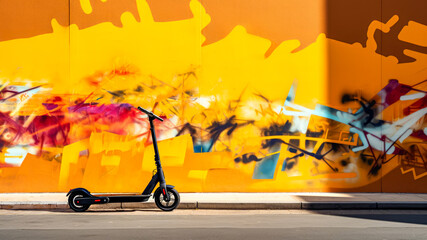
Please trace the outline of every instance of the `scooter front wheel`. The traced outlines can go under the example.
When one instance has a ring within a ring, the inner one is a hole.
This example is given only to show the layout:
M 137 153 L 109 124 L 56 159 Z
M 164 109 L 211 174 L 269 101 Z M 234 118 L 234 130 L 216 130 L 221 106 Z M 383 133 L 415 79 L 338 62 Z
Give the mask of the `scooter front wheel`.
M 76 212 L 83 212 L 87 210 L 90 206 L 91 205 L 81 205 L 76 203 L 76 199 L 78 198 L 87 197 L 87 194 L 83 193 L 85 192 L 74 192 L 69 195 L 68 199 L 68 203 L 71 209 L 75 211 Z
M 154 196 L 155 202 L 158 208 L 164 211 L 171 211 L 178 207 L 178 206 L 180 202 L 180 197 L 178 191 L 172 188 L 167 188 L 167 193 L 169 196 L 170 201 L 166 201 L 163 195 L 160 187 L 158 188 L 157 188 L 154 194 Z

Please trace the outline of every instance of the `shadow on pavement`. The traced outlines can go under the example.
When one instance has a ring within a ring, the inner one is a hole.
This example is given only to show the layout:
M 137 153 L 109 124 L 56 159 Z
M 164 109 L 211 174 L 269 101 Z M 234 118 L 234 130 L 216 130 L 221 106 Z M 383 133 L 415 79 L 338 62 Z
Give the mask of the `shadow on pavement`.
M 328 210 L 330 211 L 322 210 L 312 210 L 310 211 L 317 214 L 328 215 L 355 218 L 374 220 L 381 221 L 393 222 L 406 223 L 414 224 L 427 225 L 427 211 L 405 210 L 344 210 Z M 372 226 L 375 227 L 375 225 Z
M 367 198 L 362 195 L 358 194 L 345 193 L 339 194 L 337 193 L 332 196 L 310 195 L 302 195 L 295 196 L 303 202 L 311 204 L 310 208 L 306 210 L 317 214 L 337 216 L 383 221 L 405 223 L 427 225 L 427 209 L 417 209 L 416 204 L 412 210 L 410 206 L 411 202 L 415 203 L 424 199 L 419 199 L 415 196 L 405 195 L 407 203 L 405 207 L 407 209 L 378 209 L 375 206 L 376 202 L 397 200 L 386 196 L 382 196 L 381 199 L 372 200 Z M 332 206 L 332 208 L 327 208 Z

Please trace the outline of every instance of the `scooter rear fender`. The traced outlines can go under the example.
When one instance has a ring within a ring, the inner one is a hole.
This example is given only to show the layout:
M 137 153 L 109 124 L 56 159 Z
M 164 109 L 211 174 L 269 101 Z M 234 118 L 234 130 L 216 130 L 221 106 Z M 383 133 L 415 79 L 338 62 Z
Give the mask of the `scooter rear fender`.
M 66 196 L 68 197 L 71 193 L 79 191 L 83 192 L 87 194 L 89 195 L 87 196 L 92 196 L 88 190 L 84 188 L 74 188 L 76 189 L 71 189 L 67 194 Z

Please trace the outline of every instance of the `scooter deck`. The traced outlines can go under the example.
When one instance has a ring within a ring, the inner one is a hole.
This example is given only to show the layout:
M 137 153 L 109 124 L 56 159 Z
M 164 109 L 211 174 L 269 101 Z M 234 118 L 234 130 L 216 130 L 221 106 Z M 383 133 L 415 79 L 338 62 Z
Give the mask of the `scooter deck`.
M 97 193 L 99 194 L 92 194 L 92 196 L 97 197 L 106 197 L 123 196 L 144 196 L 140 194 L 142 193 L 115 193 L 103 194 Z
M 84 197 L 80 197 L 75 199 L 78 205 L 79 204 L 83 205 L 100 204 L 110 203 L 125 202 L 142 202 L 149 201 L 147 200 L 151 197 L 151 193 L 146 195 L 125 195 L 107 196 L 103 195 Z
M 124 196 L 126 195 L 116 196 L 109 196 L 109 203 L 122 202 L 143 202 L 148 200 L 151 195 L 151 194 L 147 195 L 133 195 Z

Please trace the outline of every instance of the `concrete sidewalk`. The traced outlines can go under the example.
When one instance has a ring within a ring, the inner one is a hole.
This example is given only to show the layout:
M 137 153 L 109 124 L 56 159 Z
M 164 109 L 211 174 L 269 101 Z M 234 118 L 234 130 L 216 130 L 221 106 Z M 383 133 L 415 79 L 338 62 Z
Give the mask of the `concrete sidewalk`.
M 427 209 L 427 194 L 370 193 L 181 193 L 181 202 L 179 206 L 180 209 L 309 209 L 313 210 L 318 209 Z M 0 209 L 25 209 L 66 210 L 68 209 L 66 193 L 4 193 L 0 195 Z M 142 203 L 116 203 L 96 205 L 92 205 L 89 210 L 104 209 L 139 209 L 156 208 L 154 201 L 151 198 L 148 202 Z

